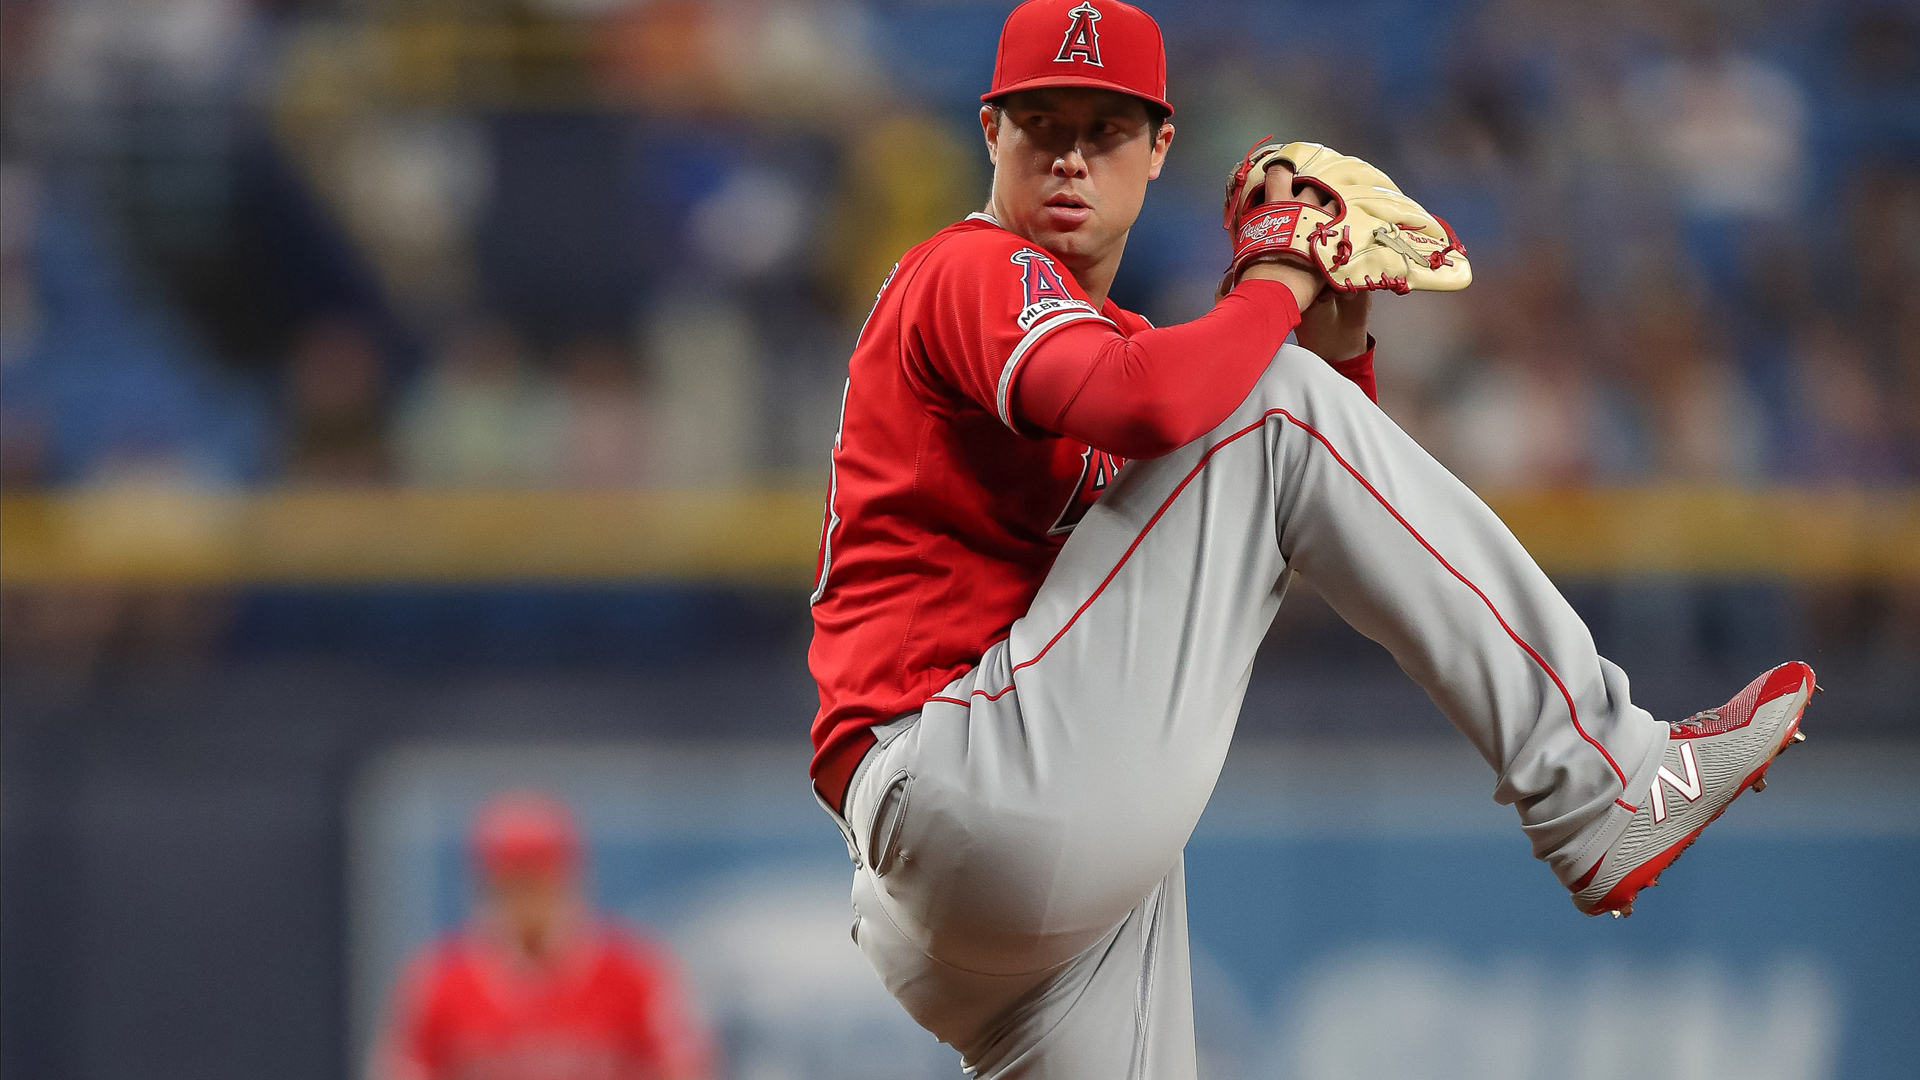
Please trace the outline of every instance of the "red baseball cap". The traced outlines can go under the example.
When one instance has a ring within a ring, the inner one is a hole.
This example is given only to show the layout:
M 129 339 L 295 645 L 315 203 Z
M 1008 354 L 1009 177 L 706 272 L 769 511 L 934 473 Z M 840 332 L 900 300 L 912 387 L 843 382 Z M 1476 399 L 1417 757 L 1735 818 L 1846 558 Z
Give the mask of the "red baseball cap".
M 1112 90 L 1138 97 L 1172 114 L 1173 107 L 1166 99 L 1166 59 L 1162 33 L 1156 21 L 1143 10 L 1120 0 L 1026 0 L 1007 17 L 999 42 L 992 88 L 981 100 L 986 103 L 1015 91 L 1047 87 L 1086 87 Z
M 497 796 L 486 804 L 476 817 L 471 840 L 475 859 L 489 880 L 521 874 L 571 875 L 577 867 L 580 855 L 580 841 L 573 816 L 562 802 L 539 792 L 520 790 Z

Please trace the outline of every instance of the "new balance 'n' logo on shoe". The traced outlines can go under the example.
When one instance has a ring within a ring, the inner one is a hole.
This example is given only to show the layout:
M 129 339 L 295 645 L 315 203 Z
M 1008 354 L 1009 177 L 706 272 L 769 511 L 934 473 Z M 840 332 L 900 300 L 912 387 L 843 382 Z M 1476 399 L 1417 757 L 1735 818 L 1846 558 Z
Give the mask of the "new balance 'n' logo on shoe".
M 1776 755 L 1804 737 L 1799 731 L 1800 719 L 1811 696 L 1818 691 L 1810 666 L 1792 661 L 1763 674 L 1722 707 L 1704 711 L 1672 725 L 1665 759 L 1622 836 L 1571 886 L 1575 905 L 1590 916 L 1609 911 L 1616 916 L 1631 914 L 1636 893 L 1655 883 L 1660 875 L 1743 790 L 1764 790 L 1767 770 Z
M 1690 803 L 1700 800 L 1704 790 L 1692 741 L 1687 741 L 1680 744 L 1680 756 L 1684 769 L 1684 777 L 1676 775 L 1664 764 L 1660 767 L 1651 786 L 1650 799 L 1655 824 L 1663 823 L 1668 816 L 1663 791 L 1663 784 L 1669 784 Z

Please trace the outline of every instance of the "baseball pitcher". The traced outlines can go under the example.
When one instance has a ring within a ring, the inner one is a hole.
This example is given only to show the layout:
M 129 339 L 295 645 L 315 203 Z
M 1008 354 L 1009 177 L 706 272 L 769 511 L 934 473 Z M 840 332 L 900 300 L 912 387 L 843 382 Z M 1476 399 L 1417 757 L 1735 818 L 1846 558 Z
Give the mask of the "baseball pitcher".
M 980 119 L 994 178 L 986 206 L 907 252 L 886 280 L 852 355 L 820 547 L 810 665 L 820 690 L 811 777 L 854 857 L 855 939 L 896 999 L 983 1078 L 1192 1078 L 1196 1074 L 1181 852 L 1212 792 L 1236 723 L 1254 656 L 1294 572 L 1307 579 L 1350 624 L 1387 648 L 1496 772 L 1496 793 L 1583 912 L 1619 914 L 1793 740 L 1815 682 L 1797 661 L 1766 672 L 1724 706 L 1667 724 L 1632 704 L 1626 675 L 1597 654 L 1586 627 L 1497 517 L 1375 406 L 1367 319 L 1370 290 L 1463 289 L 1471 269 L 1458 237 L 1371 165 L 1310 142 L 1257 146 L 1230 174 L 1224 215 L 1235 249 L 1216 307 L 1188 324 L 1159 328 L 1107 299 L 1131 227 L 1174 139 L 1160 28 L 1145 12 L 1118 0 L 1029 0 L 1007 18 Z

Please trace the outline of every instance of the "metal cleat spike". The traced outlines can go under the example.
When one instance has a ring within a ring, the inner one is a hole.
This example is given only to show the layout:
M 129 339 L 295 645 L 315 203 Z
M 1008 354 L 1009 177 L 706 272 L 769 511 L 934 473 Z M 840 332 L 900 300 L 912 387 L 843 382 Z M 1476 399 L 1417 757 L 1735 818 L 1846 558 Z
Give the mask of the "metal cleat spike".
M 1819 694 L 1824 693 L 1824 688 L 1816 682 L 1813 688 L 1813 694 Z
M 1794 743 L 1800 743 L 1806 741 L 1806 737 L 1803 731 L 1796 729 L 1791 740 Z
M 1622 911 L 1618 909 L 1614 909 L 1610 912 L 1613 918 L 1618 919 L 1622 917 Z
M 1751 790 L 1755 792 L 1765 791 L 1767 784 L 1767 779 L 1763 776 L 1755 779 L 1750 786 Z

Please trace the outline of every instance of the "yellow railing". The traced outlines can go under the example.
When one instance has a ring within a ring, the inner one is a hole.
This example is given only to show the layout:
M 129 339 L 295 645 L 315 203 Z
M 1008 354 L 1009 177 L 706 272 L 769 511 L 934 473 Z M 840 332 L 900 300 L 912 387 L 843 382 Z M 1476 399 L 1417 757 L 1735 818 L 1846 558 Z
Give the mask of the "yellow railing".
M 740 493 L 313 491 L 227 496 L 166 492 L 103 492 L 0 498 L 0 583 L 31 583 L 88 580 L 180 583 L 590 581 L 642 578 L 696 579 L 801 585 L 811 577 L 823 503 L 816 495 L 774 491 Z
M 1920 581 L 1920 491 L 1669 488 L 1492 493 L 1489 502 L 1548 572 L 1571 576 L 1607 576 L 1658 573 Z
M 224 495 L 135 489 L 0 497 L 0 582 L 17 585 L 87 581 L 196 584 L 693 580 L 794 586 L 806 584 L 813 571 L 822 508 L 819 493 L 784 490 L 733 492 L 551 492 L 301 491 Z M 1489 500 L 1547 571 L 1569 577 L 1670 573 L 1749 577 L 1840 578 L 1920 581 L 1920 491 L 1659 489 L 1494 493 Z

